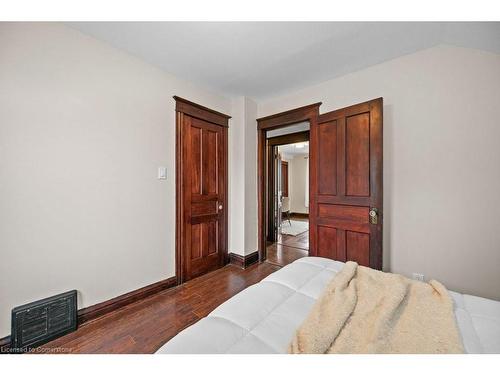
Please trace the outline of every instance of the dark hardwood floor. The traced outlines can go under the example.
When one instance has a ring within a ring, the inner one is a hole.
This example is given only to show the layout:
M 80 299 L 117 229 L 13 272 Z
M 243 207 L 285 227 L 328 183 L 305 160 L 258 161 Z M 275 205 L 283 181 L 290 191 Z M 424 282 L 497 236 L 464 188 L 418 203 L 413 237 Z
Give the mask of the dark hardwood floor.
M 275 265 L 282 267 L 300 258 L 308 256 L 308 252 L 309 251 L 294 247 L 286 246 L 277 243 L 273 243 L 267 247 L 267 257 L 266 262 Z
M 280 266 L 284 266 L 302 257 L 308 256 L 309 242 L 309 230 L 296 236 L 281 234 L 278 235 L 278 241 L 275 243 L 269 243 L 266 249 L 267 253 L 267 262 Z M 293 217 L 292 220 L 304 221 L 308 221 L 308 218 Z
M 189 281 L 182 285 L 159 293 L 116 310 L 97 319 L 88 322 L 78 328 L 78 330 L 46 344 L 42 346 L 43 352 L 66 353 L 153 353 L 160 347 L 179 332 L 207 315 L 220 304 L 247 287 L 258 282 L 281 267 L 297 259 L 308 255 L 308 231 L 297 236 L 281 235 L 278 243 L 271 244 L 266 251 L 268 259 L 264 262 L 242 269 L 232 265 L 228 265 L 220 269 Z
M 162 292 L 114 311 L 96 320 L 89 322 L 78 328 L 78 330 L 44 345 L 45 352 L 58 348 L 52 352 L 75 353 L 153 353 L 167 341 L 188 326 L 196 322 L 207 315 L 220 304 L 247 287 L 258 282 L 279 268 L 278 266 L 265 262 L 242 269 L 232 265 L 228 265 L 220 269 L 187 282 L 182 285 Z
M 309 247 L 309 230 L 296 236 L 295 236 L 284 234 L 279 234 L 278 239 L 277 243 L 285 246 L 297 248 L 308 251 Z

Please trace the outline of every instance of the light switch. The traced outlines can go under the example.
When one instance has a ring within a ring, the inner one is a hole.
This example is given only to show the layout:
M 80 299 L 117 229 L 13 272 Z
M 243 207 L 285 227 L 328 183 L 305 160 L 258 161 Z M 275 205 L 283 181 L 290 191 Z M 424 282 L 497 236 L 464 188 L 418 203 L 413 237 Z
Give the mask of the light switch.
M 158 167 L 158 179 L 163 180 L 165 180 L 167 177 L 167 168 L 165 167 Z

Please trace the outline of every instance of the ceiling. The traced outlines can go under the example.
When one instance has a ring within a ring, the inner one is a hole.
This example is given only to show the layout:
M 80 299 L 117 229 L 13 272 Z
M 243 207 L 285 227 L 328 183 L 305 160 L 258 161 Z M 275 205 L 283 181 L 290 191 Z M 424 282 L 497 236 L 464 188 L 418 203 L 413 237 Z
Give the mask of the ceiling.
M 309 142 L 307 141 L 305 142 L 301 142 L 292 144 L 282 145 L 278 146 L 278 148 L 279 152 L 284 153 L 284 154 L 293 156 L 298 155 L 305 155 L 309 154 Z
M 244 95 L 259 100 L 340 76 L 394 58 L 443 43 L 500 53 L 500 23 L 433 23 L 371 22 L 78 22 L 67 25 L 126 51 L 177 76 L 226 95 Z

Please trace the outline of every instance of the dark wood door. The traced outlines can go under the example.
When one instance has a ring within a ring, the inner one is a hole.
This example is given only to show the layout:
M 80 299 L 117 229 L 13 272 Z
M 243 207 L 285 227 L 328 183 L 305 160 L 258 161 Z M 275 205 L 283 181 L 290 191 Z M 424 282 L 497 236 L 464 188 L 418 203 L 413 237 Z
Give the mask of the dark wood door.
M 311 125 L 310 154 L 310 199 L 311 203 L 310 228 L 311 255 L 320 256 L 342 261 L 353 260 L 363 265 L 378 269 L 382 269 L 382 222 L 383 218 L 382 207 L 383 200 L 382 181 L 382 142 L 383 122 L 382 111 L 383 105 L 382 98 L 319 115 L 317 123 Z
M 226 176 L 224 157 L 225 153 L 223 127 L 189 116 L 184 116 L 183 126 L 184 138 L 184 155 L 185 171 L 184 175 L 185 199 L 184 213 L 185 223 L 185 247 L 184 251 L 185 281 L 189 279 L 214 270 L 224 265 L 225 235 L 223 222 L 225 209 L 224 204 L 224 187 Z
M 275 235 L 276 241 L 278 238 L 281 231 L 282 219 L 282 202 L 283 194 L 282 187 L 283 189 L 282 182 L 282 162 L 281 155 L 278 150 L 277 146 L 274 147 L 276 155 L 275 162 L 275 169 L 276 173 L 275 178 L 275 204 L 276 210 L 275 215 L 276 231 Z
M 195 104 L 176 97 L 178 114 L 177 121 L 178 126 L 177 177 L 178 211 L 177 215 L 178 235 L 177 258 L 178 265 L 177 270 L 179 282 L 183 282 L 223 266 L 227 261 L 227 122 L 229 117 Z
M 282 196 L 284 197 L 288 197 L 288 162 L 284 161 L 281 162 L 282 174 Z

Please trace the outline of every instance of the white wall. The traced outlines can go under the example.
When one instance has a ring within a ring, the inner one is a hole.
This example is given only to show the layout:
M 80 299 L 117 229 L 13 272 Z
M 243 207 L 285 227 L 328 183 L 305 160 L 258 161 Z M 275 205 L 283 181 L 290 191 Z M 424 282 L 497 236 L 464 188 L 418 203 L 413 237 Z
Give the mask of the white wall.
M 294 213 L 309 213 L 308 209 L 305 205 L 305 187 L 307 176 L 307 166 L 308 160 L 305 155 L 295 155 L 289 162 L 289 185 L 290 207 L 290 211 Z
M 258 238 L 257 221 L 258 217 L 257 192 L 257 125 L 256 121 L 257 115 L 257 104 L 252 100 L 245 97 L 245 187 L 245 245 L 244 250 L 246 255 L 257 251 Z
M 231 198 L 230 202 L 229 223 L 229 251 L 241 255 L 245 255 L 255 252 L 257 248 L 257 171 L 256 167 L 257 149 L 257 132 L 256 128 L 257 108 L 256 103 L 247 97 L 236 97 L 232 101 L 233 120 L 229 132 L 229 136 L 232 143 L 229 154 L 229 194 Z
M 173 95 L 178 95 L 228 114 L 231 110 L 231 101 L 173 77 L 127 54 L 60 24 L 34 23 L 28 24 L 0 23 L 0 337 L 10 334 L 10 309 L 15 306 L 74 288 L 79 290 L 79 307 L 88 306 L 174 275 L 175 201 L 175 116 Z M 157 166 L 168 166 L 168 178 L 165 182 L 157 180 Z
M 492 53 L 443 45 L 403 57 L 259 104 L 259 116 L 264 116 L 322 100 L 321 113 L 378 97 L 384 97 L 384 269 L 409 275 L 413 272 L 419 272 L 443 282 L 451 289 L 500 300 L 500 193 L 500 122 L 498 113 L 500 106 L 500 56 Z
M 229 251 L 241 255 L 245 255 L 245 170 L 245 97 L 237 97 L 232 100 L 232 121 L 228 131 L 230 142 L 228 151 L 229 177 L 228 185 L 229 195 L 232 198 L 228 201 L 229 207 L 229 216 L 228 225 L 229 229 L 228 240 Z

